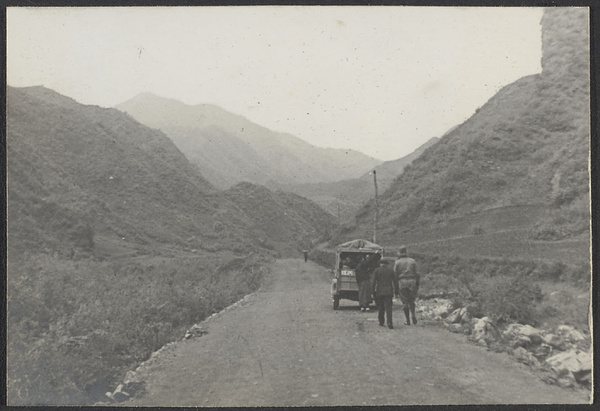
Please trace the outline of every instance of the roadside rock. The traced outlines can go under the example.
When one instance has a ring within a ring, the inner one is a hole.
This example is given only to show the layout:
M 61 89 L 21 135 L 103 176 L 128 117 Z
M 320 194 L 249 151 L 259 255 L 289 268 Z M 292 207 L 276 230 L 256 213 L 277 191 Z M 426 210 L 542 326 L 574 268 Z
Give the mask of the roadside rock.
M 208 333 L 209 332 L 197 324 L 195 324 L 187 331 L 184 337 L 184 339 L 188 339 L 194 337 L 199 337 Z
M 467 308 L 466 307 L 462 307 L 453 311 L 445 320 L 447 322 L 452 324 L 461 322 L 461 321 L 463 317 L 467 312 Z
M 112 398 L 117 402 L 122 402 L 126 401 L 131 397 L 129 393 L 123 391 L 123 384 L 119 384 L 115 390 L 112 394 Z
M 420 318 L 438 320 L 445 318 L 452 309 L 452 303 L 450 300 L 442 298 L 431 298 L 429 299 L 420 299 L 417 301 L 417 305 L 416 309 L 417 313 Z
M 570 374 L 576 381 L 589 381 L 591 372 L 591 368 L 592 362 L 590 353 L 583 352 L 578 350 L 572 350 L 560 353 L 546 359 L 545 363 L 550 366 L 553 371 L 556 372 L 559 378 L 567 378 Z
M 488 317 L 483 317 L 475 322 L 472 332 L 472 339 L 476 341 L 483 340 L 487 342 L 494 341 L 497 337 L 497 331 L 492 322 Z
M 527 347 L 531 345 L 532 342 L 530 338 L 524 335 L 516 335 L 518 336 L 514 336 L 514 337 L 510 343 L 510 346 L 513 348 L 523 347 Z
M 554 334 L 548 334 L 543 337 L 543 342 L 546 344 L 550 345 L 550 346 L 559 350 L 563 351 L 567 350 L 568 347 L 566 341 L 562 338 Z
M 453 306 L 453 305 L 452 301 L 439 299 L 437 302 L 438 302 L 437 306 L 433 309 L 433 312 L 434 316 L 438 316 L 442 318 L 446 318 L 452 310 Z
M 539 366 L 540 364 L 538 360 L 528 351 L 524 348 L 522 347 L 517 347 L 513 352 L 513 354 L 517 360 L 523 363 L 534 366 Z
M 529 325 L 525 325 L 514 323 L 509 325 L 503 333 L 505 337 L 518 339 L 524 337 L 528 338 L 532 344 L 540 344 L 543 340 L 541 335 L 542 331 Z
M 575 344 L 584 340 L 585 340 L 585 336 L 573 327 L 568 325 L 562 325 L 557 328 L 556 333 L 561 337 L 562 337 L 567 341 Z
M 462 333 L 464 332 L 463 327 L 459 324 L 451 324 L 447 327 L 450 332 L 457 333 Z
M 116 402 L 124 402 L 130 399 L 130 395 L 126 392 L 116 392 L 114 393 L 113 394 L 113 398 L 114 398 Z
M 565 374 L 559 377 L 557 381 L 557 384 L 562 387 L 569 388 L 576 386 L 576 381 L 573 375 L 569 373 L 570 374 Z
M 531 351 L 534 357 L 541 361 L 548 357 L 552 354 L 553 350 L 551 346 L 547 344 L 543 343 L 542 344 L 535 346 Z

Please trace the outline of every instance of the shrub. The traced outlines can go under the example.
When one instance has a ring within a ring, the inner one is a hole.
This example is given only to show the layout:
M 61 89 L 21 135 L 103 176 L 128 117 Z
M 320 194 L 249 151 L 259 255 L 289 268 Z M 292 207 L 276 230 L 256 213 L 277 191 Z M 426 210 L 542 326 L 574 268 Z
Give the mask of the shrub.
M 514 322 L 527 323 L 536 323 L 536 307 L 543 297 L 541 289 L 530 278 L 522 277 L 512 277 L 500 275 L 493 277 L 481 278 L 477 279 L 474 285 L 474 297 L 484 313 L 498 323 Z

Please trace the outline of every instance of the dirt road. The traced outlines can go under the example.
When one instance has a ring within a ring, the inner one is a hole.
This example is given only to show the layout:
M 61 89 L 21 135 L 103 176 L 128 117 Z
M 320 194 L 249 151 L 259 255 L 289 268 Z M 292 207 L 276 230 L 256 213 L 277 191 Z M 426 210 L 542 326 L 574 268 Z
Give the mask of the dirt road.
M 282 406 L 361 405 L 547 403 L 585 403 L 589 400 L 582 393 L 547 385 L 507 354 L 493 353 L 468 343 L 464 336 L 451 333 L 431 323 L 414 326 L 403 326 L 401 307 L 394 308 L 395 330 L 379 327 L 375 312 L 365 313 L 358 311 L 356 303 L 342 299 L 339 311 L 333 311 L 329 289 L 329 272 L 316 264 L 298 259 L 288 259 L 275 262 L 263 288 L 244 304 L 209 319 L 202 324 L 209 334 L 168 346 L 137 373 L 146 383 L 146 395 L 121 405 L 174 406 Z

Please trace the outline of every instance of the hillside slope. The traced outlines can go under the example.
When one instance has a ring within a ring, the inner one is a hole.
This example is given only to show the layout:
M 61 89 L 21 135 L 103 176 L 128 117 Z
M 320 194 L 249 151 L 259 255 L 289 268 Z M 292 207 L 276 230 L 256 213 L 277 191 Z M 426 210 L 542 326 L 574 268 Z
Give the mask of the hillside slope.
M 336 227 L 336 222 L 333 216 L 323 211 L 318 205 L 311 201 L 295 194 L 278 191 L 274 192 L 262 186 L 244 182 L 231 187 L 223 193 L 227 199 L 238 206 L 253 223 L 252 230 L 263 234 L 258 240 L 259 244 L 270 249 L 277 249 L 280 253 L 292 256 L 297 256 L 300 250 L 310 248 L 315 239 L 325 240 Z
M 141 244 L 157 241 L 181 242 L 206 231 L 203 227 L 216 210 L 209 198 L 214 189 L 163 134 L 143 126 L 117 110 L 81 105 L 50 90 L 39 87 L 23 88 L 9 87 L 7 95 L 8 104 L 7 117 L 9 232 L 10 246 L 23 239 L 30 247 L 34 241 L 43 247 L 45 243 L 57 245 L 55 239 L 60 237 L 61 221 L 53 221 L 58 213 L 63 213 L 65 218 L 83 222 L 97 234 Z
M 505 213 L 504 229 L 517 228 L 530 230 L 529 239 L 553 240 L 585 234 L 589 228 L 588 163 L 590 134 L 588 32 L 587 9 L 548 9 L 543 16 L 543 73 L 523 78 L 503 88 L 473 115 L 414 161 L 380 198 L 380 225 L 383 237 L 391 241 L 406 241 L 419 231 L 430 230 L 434 233 L 451 221 L 464 218 L 463 226 L 448 235 L 455 236 L 474 234 L 471 230 L 485 231 L 485 218 L 479 228 L 468 224 L 469 216 L 516 205 L 538 207 L 526 223 L 508 219 L 510 212 Z M 372 226 L 375 204 L 369 203 L 357 214 L 357 229 L 348 236 L 365 235 Z
M 330 182 L 324 182 L 297 184 L 279 184 L 272 182 L 267 185 L 274 189 L 289 191 L 312 200 L 328 212 L 339 217 L 340 222 L 344 222 L 352 220 L 358 209 L 374 197 L 374 189 L 372 170 L 357 178 Z M 410 154 L 395 160 L 387 161 L 373 168 L 377 173 L 378 189 L 382 192 L 386 190 L 397 176 L 401 174 L 406 166 L 410 164 L 428 148 L 437 142 L 439 138 L 433 137 Z
M 163 133 L 144 126 L 118 110 L 82 105 L 45 87 L 7 88 L 8 253 L 7 268 L 8 305 L 8 394 L 11 405 L 38 404 L 91 404 L 122 379 L 126 371 L 147 358 L 162 345 L 181 338 L 187 328 L 260 287 L 264 264 L 276 256 L 293 254 L 326 236 L 333 218 L 306 199 L 242 187 L 223 194 L 212 187 Z
M 220 188 L 226 188 L 238 182 L 245 181 L 263 185 L 271 181 L 285 183 L 299 183 L 329 181 L 357 177 L 381 162 L 358 152 L 349 150 L 317 148 L 290 134 L 274 132 L 249 121 L 241 116 L 230 113 L 214 105 L 205 104 L 190 106 L 175 100 L 163 98 L 147 93 L 143 93 L 115 107 L 129 114 L 145 125 L 162 130 L 169 136 L 192 163 L 198 166 L 207 179 Z

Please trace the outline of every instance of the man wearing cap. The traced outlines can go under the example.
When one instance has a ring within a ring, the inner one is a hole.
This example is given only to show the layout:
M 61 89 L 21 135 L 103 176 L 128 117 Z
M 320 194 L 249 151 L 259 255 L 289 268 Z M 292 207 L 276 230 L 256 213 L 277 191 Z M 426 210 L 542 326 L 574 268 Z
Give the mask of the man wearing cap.
M 373 276 L 373 282 L 372 287 L 373 291 L 373 295 L 377 303 L 379 309 L 378 318 L 380 326 L 384 326 L 384 320 L 386 316 L 388 328 L 393 329 L 392 306 L 392 300 L 394 295 L 398 295 L 399 291 L 399 286 L 398 281 L 393 270 L 390 266 L 388 261 L 384 259 L 380 261 L 380 267 L 375 270 Z
M 406 320 L 405 324 L 410 326 L 410 320 L 409 315 L 412 314 L 412 320 L 413 324 L 417 324 L 417 319 L 415 313 L 415 302 L 418 292 L 420 277 L 417 272 L 416 261 L 408 256 L 407 250 L 405 246 L 400 246 L 398 253 L 398 258 L 394 265 L 394 270 L 400 289 L 399 295 L 402 302 Z

